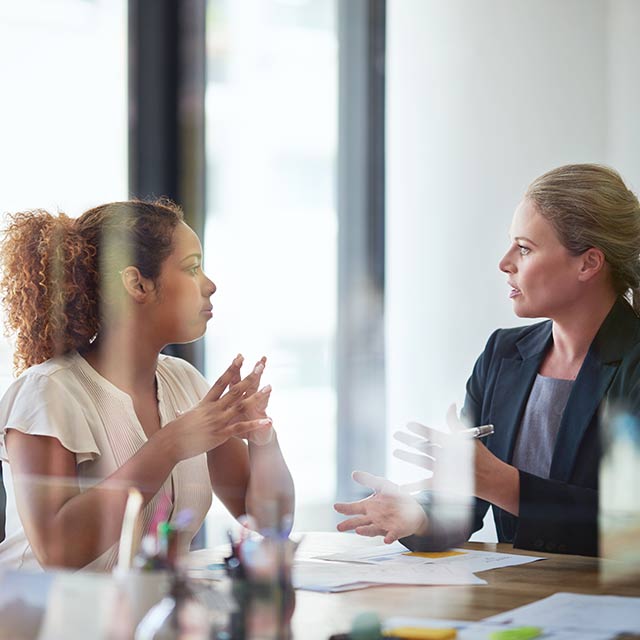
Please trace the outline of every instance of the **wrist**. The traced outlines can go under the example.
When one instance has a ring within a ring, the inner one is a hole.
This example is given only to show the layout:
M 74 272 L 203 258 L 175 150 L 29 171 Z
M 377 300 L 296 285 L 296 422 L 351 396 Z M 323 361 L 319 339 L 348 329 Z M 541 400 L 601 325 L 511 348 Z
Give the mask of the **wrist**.
M 252 432 L 252 433 L 248 439 L 248 443 L 250 450 L 254 447 L 261 449 L 272 447 L 273 445 L 277 443 L 277 438 L 275 430 L 271 424 L 269 427 L 261 430 Z
M 412 535 L 419 536 L 423 537 L 427 535 L 429 531 L 429 526 L 428 519 L 424 511 L 420 506 L 421 514 L 417 522 L 417 525 Z
M 154 433 L 147 443 L 157 448 L 157 455 L 159 460 L 166 460 L 171 463 L 172 468 L 183 459 L 180 454 L 180 448 L 175 440 L 171 429 L 165 427 Z
M 476 496 L 485 500 L 510 513 L 518 516 L 519 508 L 519 473 L 516 468 L 502 461 L 498 461 L 495 469 L 484 477 L 480 477 L 477 487 Z

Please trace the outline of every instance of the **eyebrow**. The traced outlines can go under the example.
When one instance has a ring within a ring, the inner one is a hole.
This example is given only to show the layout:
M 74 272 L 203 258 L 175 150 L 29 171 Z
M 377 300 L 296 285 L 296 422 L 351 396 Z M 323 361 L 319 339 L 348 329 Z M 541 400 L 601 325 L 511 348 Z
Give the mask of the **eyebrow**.
M 535 242 L 528 238 L 523 236 L 516 236 L 515 238 L 514 236 L 514 241 L 525 241 L 535 246 L 539 246 Z
M 187 256 L 180 261 L 181 264 L 185 262 L 190 259 L 195 258 L 201 261 L 202 257 L 201 254 L 197 253 L 194 253 Z

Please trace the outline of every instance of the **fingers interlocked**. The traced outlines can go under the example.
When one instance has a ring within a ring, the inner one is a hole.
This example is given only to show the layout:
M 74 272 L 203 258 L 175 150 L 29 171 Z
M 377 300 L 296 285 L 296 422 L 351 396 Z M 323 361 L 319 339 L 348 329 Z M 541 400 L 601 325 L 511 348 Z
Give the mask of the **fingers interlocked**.
M 257 363 L 251 373 L 243 379 L 239 376 L 242 359 L 239 355 L 227 370 L 215 384 L 207 395 L 208 399 L 217 401 L 221 410 L 225 412 L 230 422 L 245 420 L 249 421 L 267 417 L 265 412 L 268 402 L 271 389 L 269 385 L 258 391 L 259 385 L 266 361 L 264 357 Z M 229 387 L 227 392 L 220 395 L 220 388 L 225 384 Z

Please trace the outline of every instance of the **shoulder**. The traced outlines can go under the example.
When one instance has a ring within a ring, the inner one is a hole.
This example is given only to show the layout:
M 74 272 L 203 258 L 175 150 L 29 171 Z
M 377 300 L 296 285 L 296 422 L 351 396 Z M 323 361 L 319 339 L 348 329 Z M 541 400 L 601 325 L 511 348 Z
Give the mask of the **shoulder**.
M 0 402 L 0 457 L 7 458 L 4 449 L 4 437 L 8 429 L 16 429 L 26 434 L 53 437 L 60 441 L 63 447 L 77 454 L 76 458 L 78 463 L 94 459 L 99 455 L 99 450 L 92 432 L 90 416 L 92 416 L 89 397 L 77 377 L 77 354 L 53 359 L 29 368 L 18 377 L 5 393 Z
M 33 366 L 25 370 L 18 378 L 18 380 L 25 378 L 50 378 L 57 375 L 59 377 L 69 373 L 73 368 L 79 356 L 75 352 L 63 356 L 55 357 Z
M 620 372 L 624 377 L 628 385 L 632 385 L 640 390 L 640 341 L 632 345 L 630 345 L 619 362 L 619 368 Z
M 75 355 L 68 355 L 54 358 L 33 366 L 24 371 L 9 387 L 0 401 L 0 405 L 4 406 L 20 395 L 42 394 L 46 390 L 54 390 L 58 393 L 64 394 L 72 391 L 75 379 L 75 375 L 73 371 L 75 363 Z
M 490 336 L 486 344 L 483 354 L 500 357 L 513 357 L 522 352 L 523 348 L 543 349 L 551 331 L 551 320 L 546 320 L 541 322 L 519 327 L 497 329 Z

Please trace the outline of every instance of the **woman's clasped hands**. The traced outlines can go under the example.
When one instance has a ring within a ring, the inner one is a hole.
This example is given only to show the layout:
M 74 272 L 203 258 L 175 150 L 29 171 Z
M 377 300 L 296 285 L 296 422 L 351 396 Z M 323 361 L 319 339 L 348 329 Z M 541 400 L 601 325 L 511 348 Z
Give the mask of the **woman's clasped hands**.
M 260 381 L 266 362 L 264 357 L 257 363 L 250 374 L 242 378 L 240 372 L 244 357 L 238 355 L 197 405 L 181 414 L 162 429 L 160 433 L 171 437 L 171 450 L 178 461 L 198 455 L 220 446 L 232 437 L 245 438 L 254 444 L 263 445 L 269 443 L 273 437 L 272 419 L 267 416 L 266 411 L 271 391 L 269 384 L 259 390 Z

